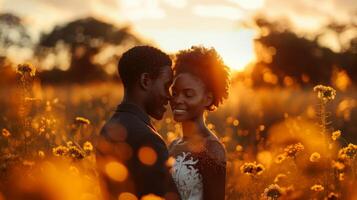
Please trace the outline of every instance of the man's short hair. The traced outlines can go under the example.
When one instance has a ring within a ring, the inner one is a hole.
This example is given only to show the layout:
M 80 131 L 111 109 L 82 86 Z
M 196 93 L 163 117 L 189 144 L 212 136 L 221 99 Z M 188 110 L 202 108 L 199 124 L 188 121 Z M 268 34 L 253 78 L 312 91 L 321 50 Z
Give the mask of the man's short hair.
M 118 69 L 119 75 L 123 83 L 124 87 L 129 89 L 133 86 L 136 81 L 138 81 L 142 73 L 148 73 L 152 78 L 156 78 L 159 74 L 162 67 L 167 66 L 171 66 L 172 62 L 169 56 L 160 50 L 156 48 L 149 46 L 135 46 L 124 53 L 120 59 L 118 63 Z

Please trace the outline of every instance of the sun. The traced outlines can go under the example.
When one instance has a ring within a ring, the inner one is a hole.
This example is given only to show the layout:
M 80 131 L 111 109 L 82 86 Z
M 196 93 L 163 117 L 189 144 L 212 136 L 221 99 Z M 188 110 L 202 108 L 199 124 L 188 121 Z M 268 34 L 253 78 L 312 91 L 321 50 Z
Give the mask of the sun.
M 158 30 L 145 31 L 146 34 L 151 36 L 158 46 L 166 52 L 171 54 L 175 54 L 180 50 L 187 49 L 195 45 L 202 45 L 206 47 L 214 47 L 222 58 L 225 64 L 234 72 L 243 71 L 247 65 L 255 60 L 254 44 L 255 30 L 246 29 L 242 30 L 233 30 L 229 31 L 225 30 L 214 30 L 210 31 L 206 30 L 187 30 L 168 29 L 157 31 Z
M 225 64 L 234 72 L 244 71 L 246 67 L 256 59 L 256 57 L 253 51 L 249 52 L 237 52 L 225 50 L 221 50 L 221 52 L 218 48 L 217 50 L 220 54 Z

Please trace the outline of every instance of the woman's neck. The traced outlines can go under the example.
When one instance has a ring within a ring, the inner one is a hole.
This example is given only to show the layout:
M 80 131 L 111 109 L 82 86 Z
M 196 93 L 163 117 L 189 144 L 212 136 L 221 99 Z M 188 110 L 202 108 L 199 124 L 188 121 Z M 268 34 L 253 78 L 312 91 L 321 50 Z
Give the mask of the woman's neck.
M 207 136 L 208 134 L 207 128 L 205 124 L 203 114 L 202 116 L 198 118 L 195 120 L 182 122 L 182 127 L 183 137 L 189 139 L 197 138 L 201 138 Z

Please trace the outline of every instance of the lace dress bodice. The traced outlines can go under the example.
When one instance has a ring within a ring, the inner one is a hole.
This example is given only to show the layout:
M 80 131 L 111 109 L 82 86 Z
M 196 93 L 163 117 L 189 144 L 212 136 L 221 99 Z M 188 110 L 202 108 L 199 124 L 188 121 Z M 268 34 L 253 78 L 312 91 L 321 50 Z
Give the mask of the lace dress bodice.
M 186 141 L 181 138 L 176 140 L 170 145 L 169 150 L 170 154 L 175 160 L 172 171 L 172 175 L 182 200 L 208 200 L 206 199 L 224 200 L 225 190 L 226 164 L 225 151 L 223 145 L 216 138 L 208 137 L 197 143 L 193 143 L 189 141 Z

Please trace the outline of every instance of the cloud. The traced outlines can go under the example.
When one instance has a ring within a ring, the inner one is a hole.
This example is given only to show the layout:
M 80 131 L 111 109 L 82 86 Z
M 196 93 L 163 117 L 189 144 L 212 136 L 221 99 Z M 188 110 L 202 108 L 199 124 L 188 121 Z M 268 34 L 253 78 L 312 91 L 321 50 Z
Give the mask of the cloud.
M 222 18 L 230 20 L 237 20 L 242 18 L 243 16 L 242 11 L 234 7 L 216 4 L 217 5 L 197 5 L 193 7 L 193 13 L 199 16 L 203 17 Z
M 285 17 L 292 21 L 296 29 L 313 32 L 317 30 L 334 20 L 338 22 L 348 22 L 351 17 L 351 12 L 356 12 L 357 8 L 357 4 L 356 1 L 350 0 L 290 0 L 289 1 L 283 0 L 265 0 L 265 4 L 259 11 L 263 13 L 268 17 L 274 20 L 277 20 L 282 17 Z
M 255 10 L 263 7 L 264 5 L 265 0 L 228 0 L 226 1 L 231 2 L 236 4 L 243 9 L 250 10 Z
M 177 8 L 183 8 L 187 6 L 188 4 L 187 0 L 163 0 L 164 3 L 166 3 L 171 6 Z
M 159 19 L 163 18 L 167 15 L 166 14 L 165 10 L 161 8 L 158 0 L 122 0 L 120 6 L 120 10 L 117 12 L 121 12 L 123 16 L 127 17 L 128 19 L 133 21 L 145 19 Z

